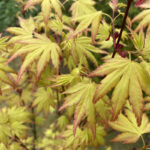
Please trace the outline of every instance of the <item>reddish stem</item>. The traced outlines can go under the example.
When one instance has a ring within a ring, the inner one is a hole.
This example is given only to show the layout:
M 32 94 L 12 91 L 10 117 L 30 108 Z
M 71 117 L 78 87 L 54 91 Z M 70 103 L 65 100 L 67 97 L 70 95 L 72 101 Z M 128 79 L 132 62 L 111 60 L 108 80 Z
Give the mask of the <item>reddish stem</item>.
M 116 46 L 114 47 L 114 51 L 112 57 L 113 58 L 114 58 L 117 51 L 116 50 L 117 46 L 118 46 L 121 39 L 122 35 L 126 22 L 127 17 L 129 12 L 130 7 L 133 0 L 128 0 L 128 2 L 125 14 L 122 24 L 121 28 L 117 42 Z

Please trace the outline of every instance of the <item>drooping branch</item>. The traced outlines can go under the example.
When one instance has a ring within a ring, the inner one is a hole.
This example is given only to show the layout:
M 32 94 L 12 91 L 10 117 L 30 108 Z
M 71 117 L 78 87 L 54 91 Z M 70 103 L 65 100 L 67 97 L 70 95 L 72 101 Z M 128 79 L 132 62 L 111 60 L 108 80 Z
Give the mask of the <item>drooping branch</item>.
M 114 48 L 114 52 L 113 53 L 112 58 L 114 58 L 117 51 L 117 48 L 121 39 L 123 31 L 125 27 L 126 21 L 129 11 L 131 4 L 133 1 L 134 0 L 126 0 L 128 1 L 126 10 L 125 15 L 123 19 L 123 20 L 120 32 L 118 38 L 117 42 Z

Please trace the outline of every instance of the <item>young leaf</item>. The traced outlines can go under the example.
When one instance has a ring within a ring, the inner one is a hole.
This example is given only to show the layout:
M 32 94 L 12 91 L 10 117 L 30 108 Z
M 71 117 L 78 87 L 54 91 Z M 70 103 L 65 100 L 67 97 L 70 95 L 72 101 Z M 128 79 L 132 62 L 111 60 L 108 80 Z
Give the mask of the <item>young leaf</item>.
M 62 17 L 61 4 L 59 0 L 28 0 L 24 9 L 25 10 L 26 10 L 30 7 L 35 5 L 41 3 L 41 7 L 44 19 L 45 24 L 47 24 L 49 19 L 50 14 L 52 10 L 53 9 L 54 9 L 56 13 L 57 13 L 60 18 Z
M 49 88 L 45 89 L 43 88 L 39 88 L 35 94 L 36 99 L 35 99 L 33 103 L 33 107 L 36 106 L 37 106 L 36 111 L 36 113 L 41 113 L 39 112 L 44 111 L 46 115 L 47 114 L 48 114 L 50 107 L 50 106 L 54 106 L 56 99 L 51 89 Z
M 139 31 L 142 27 L 142 29 L 149 25 L 150 21 L 149 19 L 150 15 L 150 9 L 145 9 L 147 10 L 144 10 L 135 17 L 132 21 L 133 22 L 140 20 L 140 22 L 138 26 L 136 27 L 135 32 Z
M 122 114 L 119 115 L 117 120 L 115 121 L 113 121 L 109 122 L 109 125 L 114 129 L 123 133 L 120 134 L 111 141 L 115 142 L 132 143 L 138 142 L 137 141 L 140 137 L 141 135 L 142 137 L 142 134 L 150 132 L 150 124 L 146 115 L 147 114 L 143 114 L 141 122 L 141 124 L 139 127 L 136 121 L 136 118 L 134 114 L 131 109 L 125 109 L 125 112 L 126 116 Z
M 96 66 L 97 64 L 97 62 L 95 58 L 92 53 L 92 52 L 95 53 L 105 53 L 107 52 L 103 51 L 96 47 L 91 44 L 91 39 L 88 37 L 82 36 L 78 36 L 78 37 L 74 39 L 70 39 L 66 44 L 64 43 L 63 42 L 64 46 L 63 48 L 65 52 L 69 51 L 69 54 L 73 54 L 72 56 L 75 63 L 75 64 L 82 63 L 86 66 L 86 61 L 87 63 L 86 57 L 90 59 Z
M 69 84 L 73 85 L 74 84 L 77 82 L 81 81 L 80 72 L 81 70 L 79 68 L 75 68 L 75 70 L 74 68 L 70 74 L 66 74 L 55 76 L 49 79 L 55 83 L 50 87 L 54 87 L 59 86 L 59 87 L 63 85 L 64 86 L 68 85 Z
M 125 102 L 129 95 L 129 100 L 132 105 L 133 110 L 137 118 L 138 123 L 140 124 L 142 115 L 143 105 L 143 96 L 142 92 L 143 90 L 146 94 L 150 95 L 150 79 L 148 73 L 142 68 L 141 64 L 131 61 L 127 59 L 119 58 L 114 58 L 116 59 L 111 59 L 106 61 L 106 63 L 98 68 L 88 76 L 102 76 L 107 75 L 101 82 L 97 89 L 97 91 L 95 95 L 95 101 L 102 97 L 112 90 L 112 88 L 114 88 L 112 98 L 112 114 L 113 112 L 112 119 L 114 120 L 116 119 L 125 103 Z
M 72 17 L 74 18 L 79 17 L 83 15 L 90 14 L 96 11 L 96 9 L 92 6 L 96 3 L 92 0 L 85 0 L 87 1 L 83 0 L 76 0 L 72 5 L 70 9 L 72 12 Z
M 76 108 L 74 118 L 74 135 L 76 132 L 76 130 L 79 124 L 84 117 L 87 116 L 87 119 L 90 125 L 94 135 L 95 133 L 95 110 L 94 105 L 92 101 L 93 101 L 93 97 L 95 93 L 96 88 L 96 84 L 93 83 L 87 79 L 86 78 L 83 82 L 79 83 L 76 85 L 70 88 L 66 91 L 65 90 L 65 94 L 71 94 L 65 98 L 65 103 L 61 106 L 59 110 L 62 110 L 66 108 L 71 106 L 76 105 Z
M 93 20 L 95 24 L 93 24 L 92 28 L 92 32 L 94 33 L 92 33 L 94 37 L 95 38 L 98 31 L 102 15 L 102 12 L 100 11 L 96 12 L 95 12 L 91 14 L 81 16 L 73 19 L 73 21 L 77 21 L 75 22 L 79 21 L 80 22 L 75 31 L 71 37 L 73 37 L 77 35 L 83 31 L 88 28 L 89 25 L 93 23 Z
M 9 43 L 13 43 L 18 41 L 23 40 L 29 39 L 33 37 L 33 35 L 32 35 L 35 29 L 35 24 L 33 19 L 31 16 L 30 18 L 26 20 L 20 17 L 19 18 L 19 23 L 20 27 L 11 27 L 7 28 L 7 31 L 11 33 L 12 34 L 17 35 L 13 37 L 9 40 Z
M 25 40 L 19 41 L 25 43 L 25 46 L 22 47 L 16 51 L 16 53 L 9 58 L 7 63 L 11 62 L 13 60 L 17 57 L 25 54 L 26 56 L 24 61 L 19 71 L 18 76 L 18 82 L 25 71 L 26 71 L 30 64 L 34 61 L 38 59 L 37 66 L 37 80 L 39 80 L 40 76 L 47 64 L 50 60 L 51 59 L 53 65 L 56 70 L 57 71 L 58 71 L 59 65 L 59 56 L 61 53 L 59 46 L 55 43 L 53 42 L 44 35 L 35 34 L 36 38 L 32 38 Z

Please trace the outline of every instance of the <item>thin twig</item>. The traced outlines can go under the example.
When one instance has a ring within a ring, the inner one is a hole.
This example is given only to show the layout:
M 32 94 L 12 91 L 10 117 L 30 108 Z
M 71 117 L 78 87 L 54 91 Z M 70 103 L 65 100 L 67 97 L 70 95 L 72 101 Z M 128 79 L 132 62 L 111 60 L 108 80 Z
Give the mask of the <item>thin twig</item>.
M 122 35 L 126 22 L 127 17 L 129 12 L 130 7 L 133 0 L 128 0 L 128 2 L 125 14 L 122 24 L 121 28 L 117 42 L 116 46 L 114 47 L 114 51 L 112 57 L 113 58 L 114 58 L 117 51 L 116 50 L 117 46 L 118 46 L 121 39 Z
M 14 140 L 18 142 L 20 145 L 21 146 L 26 150 L 29 150 L 26 146 L 20 139 L 19 137 L 15 135 L 15 139 Z

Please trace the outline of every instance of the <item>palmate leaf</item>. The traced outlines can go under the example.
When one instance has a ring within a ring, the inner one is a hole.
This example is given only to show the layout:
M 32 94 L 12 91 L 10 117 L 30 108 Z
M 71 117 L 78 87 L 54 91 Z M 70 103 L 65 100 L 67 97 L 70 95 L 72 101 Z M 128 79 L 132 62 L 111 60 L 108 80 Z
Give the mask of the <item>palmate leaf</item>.
M 96 126 L 96 136 L 94 140 L 92 134 L 92 133 L 90 129 L 86 127 L 83 127 L 85 128 L 81 130 L 79 127 L 77 128 L 76 135 L 74 135 L 73 131 L 73 127 L 74 126 L 71 125 L 67 126 L 67 130 L 63 132 L 61 136 L 64 140 L 64 149 L 71 148 L 73 150 L 75 150 L 79 148 L 82 150 L 85 150 L 85 148 L 92 145 L 92 146 L 97 147 L 99 145 L 104 145 L 105 143 L 104 137 L 106 136 L 106 133 L 103 127 L 99 126 Z
M 13 43 L 18 41 L 32 38 L 33 36 L 32 34 L 35 29 L 35 26 L 33 18 L 31 16 L 30 18 L 26 20 L 20 17 L 19 18 L 19 23 L 20 27 L 11 27 L 7 28 L 7 31 L 11 33 L 12 34 L 17 35 L 13 37 L 9 40 L 9 43 Z
M 5 64 L 7 60 L 6 58 L 0 57 L 0 80 L 3 82 L 12 86 L 15 86 L 15 83 L 11 80 L 9 72 L 10 73 L 15 73 L 15 71 L 7 65 L 5 65 Z
M 25 54 L 26 56 L 22 65 L 19 71 L 18 76 L 18 81 L 19 81 L 21 77 L 26 70 L 30 65 L 32 63 L 36 60 L 38 60 L 37 65 L 37 80 L 39 80 L 39 78 L 42 72 L 50 60 L 51 60 L 53 65 L 56 70 L 57 71 L 58 71 L 59 65 L 59 56 L 61 53 L 60 48 L 57 44 L 53 42 L 44 35 L 35 34 L 35 37 L 37 38 L 32 38 L 25 40 L 19 41 L 25 44 L 24 46 L 19 49 L 8 59 L 8 63 L 15 59 L 17 57 Z
M 50 88 L 46 88 L 46 89 L 42 87 L 40 88 L 39 88 L 35 94 L 36 99 L 34 100 L 33 105 L 33 106 L 37 106 L 36 111 L 36 113 L 41 113 L 39 112 L 44 111 L 46 115 L 47 115 L 50 109 L 50 106 L 54 106 L 56 101 L 56 98 L 54 94 L 53 93 L 52 89 Z
M 24 9 L 25 10 L 26 10 L 30 7 L 37 4 L 41 3 L 41 7 L 44 19 L 45 24 L 47 24 L 49 19 L 50 14 L 53 8 L 57 14 L 60 18 L 62 17 L 61 4 L 59 0 L 28 0 L 26 5 Z
M 136 116 L 137 120 L 139 124 L 141 123 L 143 106 L 143 95 L 142 91 L 143 91 L 148 95 L 150 95 L 150 79 L 148 74 L 139 63 L 127 59 L 119 58 L 114 58 L 116 59 L 111 59 L 107 60 L 105 64 L 101 66 L 94 71 L 88 76 L 102 76 L 106 75 L 106 77 L 101 81 L 99 87 L 98 85 L 97 91 L 95 95 L 95 101 L 104 96 L 114 88 L 112 95 L 112 101 L 111 99 L 112 105 L 112 119 L 115 120 L 118 116 L 125 103 L 127 98 L 129 97 L 129 100 L 132 105 L 133 110 Z
M 75 63 L 76 64 L 83 63 L 86 67 L 87 61 L 86 57 L 89 58 L 97 67 L 97 62 L 93 54 L 92 55 L 92 51 L 94 53 L 106 53 L 106 52 L 101 50 L 97 47 L 93 46 L 91 43 L 91 39 L 88 37 L 82 36 L 78 36 L 78 37 L 74 39 L 70 39 L 67 43 L 61 43 L 65 46 L 63 46 L 64 51 L 68 52 L 69 50 L 69 54 L 72 54 L 73 59 Z
M 76 0 L 72 5 L 70 9 L 72 12 L 72 17 L 74 18 L 79 17 L 83 15 L 90 14 L 96 11 L 96 9 L 92 6 L 96 3 L 92 0 L 85 0 L 87 1 L 83 0 Z
M 150 9 L 145 9 L 147 10 L 144 10 L 141 12 L 136 16 L 134 17 L 136 18 L 133 18 L 132 22 L 135 22 L 140 20 L 140 22 L 138 26 L 137 26 L 135 30 L 136 32 L 140 30 L 142 28 L 144 28 L 148 26 L 150 22 L 149 17 L 150 19 Z
M 64 86 L 66 86 L 70 84 L 71 85 L 77 84 L 76 83 L 81 81 L 81 76 L 80 75 L 81 69 L 80 68 L 76 68 L 72 70 L 70 74 L 68 74 L 56 75 L 50 78 L 51 79 L 49 80 L 54 82 L 51 87 L 59 87 L 63 85 Z
M 109 100 L 108 96 L 105 96 L 99 100 L 95 105 L 95 107 L 96 111 L 99 116 L 98 120 L 99 119 L 103 124 L 105 124 L 106 127 L 108 127 L 108 122 L 111 118 L 111 112 L 110 114 L 111 110 L 111 106 L 110 99 Z
M 1 37 L 1 33 L 0 36 L 0 50 L 5 50 L 6 49 L 8 37 Z
M 149 61 L 150 61 L 150 49 L 149 45 L 150 41 L 150 35 L 148 32 L 146 35 L 144 46 L 142 50 L 140 51 L 145 59 Z
M 74 134 L 75 134 L 77 127 L 83 118 L 87 117 L 87 119 L 93 132 L 93 133 L 95 137 L 95 110 L 93 102 L 93 97 L 95 93 L 96 89 L 96 84 L 91 82 L 89 79 L 85 78 L 83 81 L 77 84 L 70 88 L 66 91 L 65 90 L 64 94 L 68 94 L 70 95 L 65 98 L 65 103 L 60 107 L 60 111 L 68 107 L 75 105 L 76 107 L 75 113 L 74 116 Z
M 2 108 L 0 114 L 0 142 L 4 143 L 4 144 L 8 143 L 9 139 L 10 138 L 14 137 L 16 135 L 20 138 L 26 137 L 25 136 L 25 132 L 27 128 L 24 123 L 28 123 L 30 120 L 30 113 L 26 111 L 27 110 L 23 107 L 18 107 L 20 108 L 14 107 L 10 108 Z
M 141 135 L 142 137 L 142 134 L 150 132 L 150 124 L 148 119 L 146 115 L 147 114 L 143 114 L 141 121 L 141 125 L 139 126 L 138 126 L 135 115 L 132 111 L 130 107 L 128 108 L 130 109 L 125 109 L 125 115 L 121 114 L 119 115 L 117 120 L 115 121 L 109 122 L 109 125 L 115 130 L 122 132 L 121 134 L 120 134 L 111 141 L 115 142 L 132 143 L 138 142 L 137 141 L 140 137 Z
M 87 29 L 90 24 L 92 24 L 91 28 L 92 36 L 92 40 L 94 41 L 96 37 L 96 35 L 99 29 L 100 23 L 102 16 L 102 12 L 100 11 L 96 11 L 98 12 L 93 12 L 93 13 L 81 16 L 73 19 L 73 21 L 78 22 L 80 22 L 73 34 L 71 34 L 71 37 L 73 37 L 84 31 L 86 29 Z

